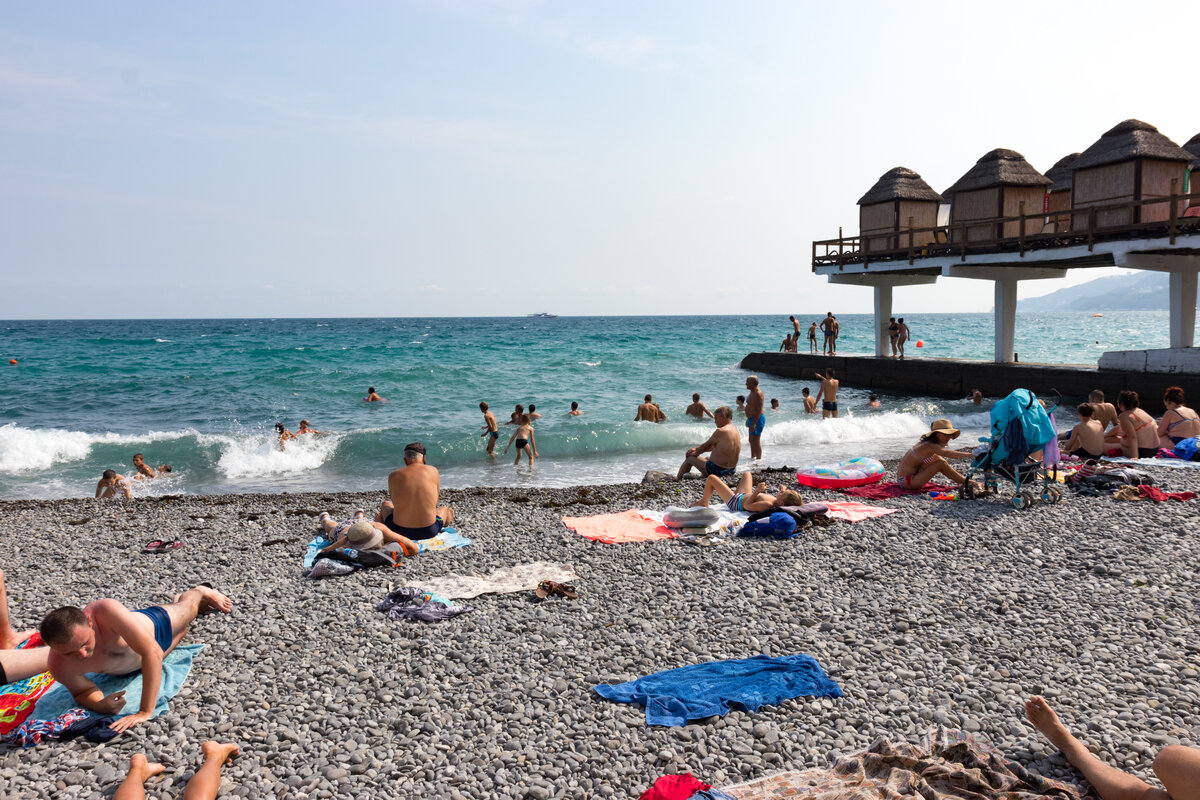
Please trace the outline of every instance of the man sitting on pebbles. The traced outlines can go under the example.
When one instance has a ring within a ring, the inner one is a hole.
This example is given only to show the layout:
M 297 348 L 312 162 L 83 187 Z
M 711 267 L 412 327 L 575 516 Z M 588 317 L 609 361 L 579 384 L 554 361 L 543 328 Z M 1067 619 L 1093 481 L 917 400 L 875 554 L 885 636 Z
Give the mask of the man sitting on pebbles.
M 706 475 L 730 475 L 734 473 L 740 456 L 741 438 L 738 429 L 731 425 L 734 412 L 727 406 L 720 406 L 712 413 L 717 429 L 705 443 L 686 451 L 685 460 L 677 474 L 678 481 L 694 467 L 700 470 Z M 711 451 L 711 458 L 705 459 L 700 454 Z
M 440 476 L 437 469 L 425 464 L 426 448 L 420 441 L 407 444 L 404 450 L 404 467 L 394 470 L 388 477 L 389 500 L 384 502 L 375 520 L 400 537 L 415 541 L 433 538 L 444 528 L 452 525 L 454 517 L 452 509 L 447 506 L 438 506 L 440 490 Z
M 38 627 L 43 640 L 49 647 L 48 666 L 53 678 L 65 686 L 80 706 L 104 714 L 118 714 L 125 705 L 124 690 L 105 696 L 85 674 L 96 673 L 119 676 L 141 671 L 143 675 L 142 696 L 138 712 L 117 719 L 110 727 L 119 733 L 151 718 L 158 699 L 164 656 L 177 645 L 197 615 L 218 611 L 230 614 L 233 601 L 210 587 L 199 585 L 175 597 L 170 604 L 131 611 L 118 601 L 108 598 L 95 601 L 83 608 L 64 606 L 49 613 Z

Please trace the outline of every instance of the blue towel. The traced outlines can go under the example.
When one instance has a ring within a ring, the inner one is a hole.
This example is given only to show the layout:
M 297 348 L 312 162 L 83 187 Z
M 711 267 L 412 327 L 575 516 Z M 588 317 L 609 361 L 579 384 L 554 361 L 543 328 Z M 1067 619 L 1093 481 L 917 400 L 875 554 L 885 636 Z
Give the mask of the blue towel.
M 637 703 L 644 705 L 647 725 L 682 726 L 689 721 L 716 715 L 721 716 L 736 708 L 753 712 L 763 705 L 776 704 L 783 700 L 801 696 L 842 697 L 843 693 L 835 681 L 829 678 L 815 659 L 808 655 L 799 654 L 785 657 L 755 656 L 751 658 L 710 662 L 659 672 L 628 682 L 614 685 L 604 684 L 593 687 L 599 695 L 614 702 Z
M 458 548 L 467 546 L 471 544 L 471 540 L 460 534 L 453 527 L 447 527 L 430 539 L 417 541 L 420 553 Z M 311 569 L 318 555 L 319 551 L 328 546 L 331 541 L 319 535 L 308 544 L 303 564 L 306 569 Z
M 319 551 L 331 544 L 331 540 L 326 539 L 324 536 L 318 535 L 308 543 L 304 558 L 303 565 L 305 569 L 311 569 L 317 557 Z
M 152 716 L 157 717 L 167 710 L 169 700 L 178 693 L 190 671 L 195 654 L 203 648 L 203 644 L 179 645 L 164 658 L 158 699 Z M 91 673 L 87 675 L 106 696 L 121 690 L 126 691 L 124 708 L 115 716 L 119 717 L 138 712 L 141 700 L 142 676 L 140 672 L 120 677 Z M 29 720 L 54 720 L 77 705 L 69 690 L 61 684 L 56 684 L 38 700 Z M 88 713 L 99 716 L 97 712 Z

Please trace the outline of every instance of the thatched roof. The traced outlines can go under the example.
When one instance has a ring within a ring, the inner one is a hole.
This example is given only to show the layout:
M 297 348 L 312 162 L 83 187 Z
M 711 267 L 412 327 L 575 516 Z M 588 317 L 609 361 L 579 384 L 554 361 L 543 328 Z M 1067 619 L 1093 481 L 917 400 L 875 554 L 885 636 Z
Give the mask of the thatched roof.
M 1053 182 L 1047 191 L 1051 192 L 1070 191 L 1073 186 L 1074 164 L 1081 154 L 1077 152 L 1068 155 L 1056 162 L 1052 168 L 1045 173 L 1045 177 Z
M 1190 166 L 1192 170 L 1196 170 L 1200 169 L 1200 132 L 1189 140 L 1189 141 L 1182 147 L 1196 157 Z
M 1197 156 L 1181 148 L 1151 125 L 1131 118 L 1119 124 L 1107 132 L 1096 142 L 1081 154 L 1073 166 L 1076 170 L 1118 163 L 1136 158 L 1192 162 Z
M 910 200 L 943 202 L 943 198 L 926 183 L 915 171 L 902 167 L 896 167 L 883 174 L 873 187 L 858 201 L 858 205 L 868 205 L 895 200 Z
M 943 194 L 949 201 L 956 192 L 977 190 L 997 186 L 1049 186 L 1051 182 L 1028 163 L 1020 153 L 1006 149 L 996 149 L 982 156 L 974 166 Z

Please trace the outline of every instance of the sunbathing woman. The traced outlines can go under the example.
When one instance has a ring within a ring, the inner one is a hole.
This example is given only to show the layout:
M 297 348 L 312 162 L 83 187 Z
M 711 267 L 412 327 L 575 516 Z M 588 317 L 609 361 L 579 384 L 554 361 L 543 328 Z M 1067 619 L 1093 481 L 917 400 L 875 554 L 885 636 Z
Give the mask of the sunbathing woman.
M 1160 438 L 1159 445 L 1166 448 L 1172 448 L 1184 439 L 1200 436 L 1200 416 L 1194 411 L 1184 405 L 1185 399 L 1183 388 L 1172 386 L 1166 389 L 1163 399 L 1163 403 L 1167 410 L 1158 422 L 1157 431 Z
M 897 482 L 903 489 L 919 489 L 926 485 L 934 476 L 941 474 L 960 486 L 966 483 L 966 478 L 949 465 L 946 458 L 971 458 L 973 454 L 969 452 L 955 451 L 945 448 L 949 441 L 958 438 L 961 432 L 952 426 L 948 419 L 939 419 L 932 422 L 930 432 L 922 436 L 917 443 L 906 452 L 897 468 Z M 982 493 L 982 485 L 977 490 Z
M 0 685 L 20 681 L 47 671 L 48 647 L 40 647 L 17 650 L 16 645 L 28 638 L 34 631 L 18 633 L 13 630 L 10 623 L 3 571 L 0 569 Z
M 1133 459 L 1140 458 L 1153 458 L 1158 452 L 1158 433 L 1153 417 L 1139 407 L 1140 401 L 1137 392 L 1128 390 L 1118 393 L 1118 427 L 1106 435 L 1106 442 L 1119 444 L 1125 457 Z
M 714 492 L 726 503 L 728 509 L 733 512 L 755 513 L 785 506 L 801 506 L 804 501 L 799 493 L 780 484 L 778 495 L 765 494 L 766 482 L 761 482 L 751 491 L 753 483 L 752 473 L 748 471 L 741 476 L 735 489 L 730 489 L 718 475 L 709 475 L 705 482 L 704 490 L 700 506 L 707 507 Z
M 1153 769 L 1166 791 L 1153 787 L 1141 780 L 1101 761 L 1065 728 L 1054 711 L 1041 696 L 1034 696 L 1025 704 L 1027 718 L 1084 776 L 1102 800 L 1200 800 L 1200 750 L 1179 745 L 1169 745 L 1159 752 L 1153 763 Z

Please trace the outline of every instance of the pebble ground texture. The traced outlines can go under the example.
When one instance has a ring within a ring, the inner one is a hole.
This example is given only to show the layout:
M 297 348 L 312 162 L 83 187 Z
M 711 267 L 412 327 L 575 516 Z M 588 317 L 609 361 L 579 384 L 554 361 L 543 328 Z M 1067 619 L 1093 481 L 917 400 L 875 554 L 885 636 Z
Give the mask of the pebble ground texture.
M 564 529 L 559 517 L 695 502 L 701 483 L 531 490 L 464 490 L 444 492 L 473 547 L 412 558 L 401 566 L 313 582 L 304 579 L 299 559 L 321 509 L 346 519 L 355 507 L 377 508 L 383 494 L 190 497 L 104 503 L 89 501 L 0 502 L 0 552 L 16 626 L 32 626 L 51 608 L 110 595 L 133 607 L 155 604 L 200 581 L 209 582 L 235 600 L 235 612 L 201 617 L 185 640 L 207 644 L 170 712 L 105 745 L 54 743 L 27 750 L 0 748 L 0 795 L 7 797 L 110 797 L 135 751 L 174 765 L 147 787 L 150 798 L 177 797 L 200 762 L 199 744 L 209 738 L 240 743 L 243 753 L 224 770 L 222 797 L 634 798 L 661 774 L 688 771 L 717 787 L 782 769 L 820 766 L 881 736 L 917 741 L 936 723 L 978 732 L 1015 759 L 1048 776 L 1082 780 L 1023 719 L 1022 700 L 1040 692 L 1101 757 L 1150 780 L 1153 755 L 1166 743 L 1200 744 L 1200 575 L 1197 503 L 1127 502 L 1069 495 L 1061 504 L 1016 512 L 1007 501 L 941 502 L 922 496 L 875 503 L 901 509 L 884 518 L 814 529 L 791 541 L 744 540 L 706 549 L 670 541 L 625 545 L 594 544 Z M 689 664 L 761 654 L 811 653 L 846 691 L 844 700 L 802 699 L 675 728 L 646 728 L 642 708 L 602 701 L 590 687 Z M 374 609 L 390 583 L 544 559 L 574 564 L 580 599 L 537 602 L 531 594 L 488 595 L 468 601 L 475 611 L 440 624 L 393 622 Z M 1153 469 L 1161 487 L 1200 490 L 1200 472 Z M 164 556 L 141 553 L 146 541 L 176 538 L 186 546 Z M 846 499 L 832 492 L 804 490 L 805 499 Z

